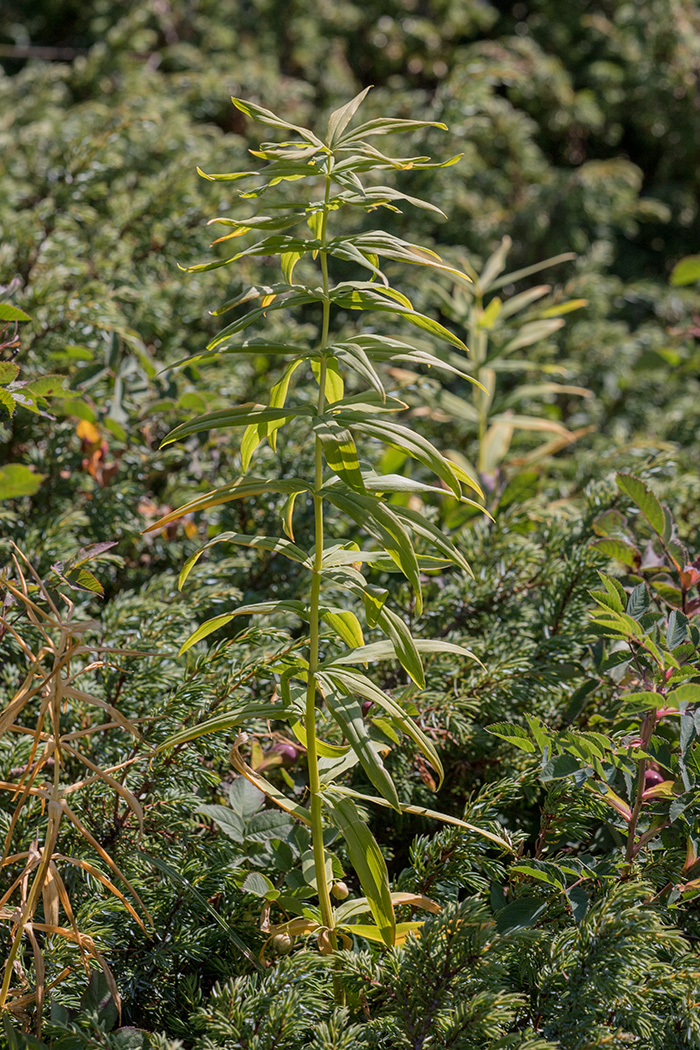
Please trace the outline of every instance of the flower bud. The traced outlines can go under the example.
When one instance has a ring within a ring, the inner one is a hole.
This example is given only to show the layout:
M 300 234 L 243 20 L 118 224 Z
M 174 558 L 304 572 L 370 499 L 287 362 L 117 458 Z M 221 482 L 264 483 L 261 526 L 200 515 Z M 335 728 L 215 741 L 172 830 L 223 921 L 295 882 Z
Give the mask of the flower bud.
M 661 783 L 664 781 L 664 777 L 655 769 L 647 769 L 645 772 L 645 788 L 649 788 Z
M 341 901 L 346 899 L 349 895 L 349 891 L 347 886 L 344 881 L 340 880 L 333 883 L 331 890 L 332 896 L 337 900 Z

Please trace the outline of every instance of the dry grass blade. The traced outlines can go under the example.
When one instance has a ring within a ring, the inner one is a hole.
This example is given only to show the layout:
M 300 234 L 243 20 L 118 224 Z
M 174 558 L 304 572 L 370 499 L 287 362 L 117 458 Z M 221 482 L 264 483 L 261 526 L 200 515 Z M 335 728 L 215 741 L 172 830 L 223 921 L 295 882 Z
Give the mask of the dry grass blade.
M 58 864 L 75 866 L 106 888 L 145 931 L 144 921 L 122 891 L 91 862 L 56 851 L 64 816 L 125 886 L 148 921 L 153 921 L 133 886 L 65 798 L 99 781 L 104 784 L 135 814 L 142 832 L 145 813 L 138 799 L 123 782 L 123 772 L 139 759 L 132 757 L 105 769 L 81 751 L 77 742 L 96 732 L 127 731 L 138 743 L 143 739 L 136 725 L 112 705 L 75 684 L 80 677 L 112 665 L 94 654 L 100 653 L 130 656 L 149 654 L 91 644 L 88 635 L 98 627 L 95 621 L 74 619 L 75 605 L 60 589 L 56 599 L 25 556 L 15 547 L 10 568 L 0 573 L 0 636 L 20 653 L 25 664 L 17 690 L 0 711 L 0 736 L 12 734 L 28 742 L 28 750 L 22 750 L 22 765 L 10 772 L 13 779 L 0 781 L 0 790 L 12 792 L 16 802 L 5 841 L 0 871 L 18 863 L 22 865 L 0 897 L 0 922 L 10 925 L 10 948 L 2 971 L 0 1010 L 9 1009 L 25 1022 L 24 1008 L 35 1004 L 35 1031 L 40 1034 L 42 1012 L 47 991 L 73 972 L 69 966 L 48 984 L 41 934 L 61 937 L 77 945 L 85 971 L 90 972 L 90 958 L 98 965 L 121 1014 L 120 996 L 112 972 L 90 936 L 78 929 L 71 898 Z M 32 799 L 36 817 L 47 822 L 28 850 L 11 849 L 23 813 Z M 22 945 L 29 943 L 33 958 L 34 990 L 28 977 Z M 72 721 L 65 717 L 72 707 L 82 723 L 81 728 L 62 731 Z M 95 726 L 85 707 L 101 710 L 108 720 Z M 89 776 L 76 778 L 69 773 L 75 762 L 89 771 Z M 61 909 L 71 927 L 60 925 Z
M 141 908 L 149 923 L 153 923 L 151 915 L 135 889 L 113 860 L 82 823 L 66 802 L 62 799 L 61 806 L 64 813 L 76 828 L 127 887 Z

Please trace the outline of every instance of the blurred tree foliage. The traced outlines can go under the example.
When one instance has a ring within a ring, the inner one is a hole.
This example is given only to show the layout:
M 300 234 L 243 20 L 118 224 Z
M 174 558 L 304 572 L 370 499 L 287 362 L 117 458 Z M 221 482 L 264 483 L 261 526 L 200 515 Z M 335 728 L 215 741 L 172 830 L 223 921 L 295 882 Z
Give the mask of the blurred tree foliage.
M 224 742 L 211 738 L 152 764 L 111 737 L 100 762 L 133 760 L 128 782 L 146 811 L 141 853 L 127 812 L 100 782 L 85 790 L 81 811 L 92 833 L 114 855 L 155 917 L 151 940 L 87 882 L 70 886 L 77 921 L 107 954 L 125 1000 L 125 1021 L 163 1031 L 153 1046 L 315 1048 L 370 1046 L 581 1048 L 630 1045 L 668 1050 L 700 1046 L 696 1020 L 698 908 L 662 899 L 658 864 L 621 883 L 606 870 L 617 844 L 596 809 L 540 783 L 531 757 L 490 737 L 485 726 L 534 714 L 557 726 L 596 670 L 588 624 L 589 594 L 605 561 L 589 547 L 595 519 L 620 498 L 610 478 L 616 469 L 643 472 L 673 509 L 682 540 L 693 546 L 700 525 L 697 441 L 700 419 L 697 281 L 668 283 L 675 264 L 698 251 L 700 228 L 700 14 L 695 0 L 381 0 L 245 0 L 4 1 L 0 40 L 0 298 L 29 315 L 5 356 L 17 362 L 20 382 L 62 376 L 43 414 L 0 408 L 0 468 L 21 463 L 43 479 L 35 493 L 0 501 L 0 564 L 16 539 L 44 578 L 88 543 L 117 540 L 93 568 L 106 593 L 75 595 L 102 644 L 157 652 L 157 658 L 90 673 L 90 691 L 140 719 L 149 743 L 224 708 L 231 695 L 256 697 L 269 654 L 296 642 L 282 622 L 176 660 L 177 647 L 197 623 L 217 613 L 232 584 L 248 602 L 286 586 L 287 563 L 242 551 L 214 554 L 193 572 L 187 601 L 176 592 L 174 574 L 194 544 L 221 530 L 267 533 L 272 510 L 264 500 L 221 508 L 206 521 L 184 519 L 151 538 L 140 531 L 171 508 L 227 479 L 234 451 L 226 435 L 199 436 L 185 451 L 157 446 L 179 419 L 234 401 L 261 399 L 268 359 L 163 370 L 202 348 L 219 326 L 206 310 L 253 281 L 276 279 L 266 260 L 228 272 L 185 275 L 179 268 L 207 254 L 207 217 L 230 209 L 225 184 L 202 183 L 194 172 L 243 169 L 258 134 L 228 102 L 229 95 L 246 96 L 307 125 L 371 83 L 367 112 L 445 121 L 451 134 L 414 150 L 465 154 L 452 169 L 401 174 L 401 188 L 436 201 L 449 218 L 396 212 L 383 218 L 390 232 L 436 245 L 448 260 L 466 259 L 477 272 L 508 235 L 511 272 L 571 250 L 577 259 L 499 290 L 504 300 L 546 280 L 545 309 L 573 298 L 588 304 L 520 353 L 526 370 L 593 391 L 587 400 L 565 391 L 526 395 L 517 410 L 582 433 L 578 442 L 533 460 L 543 435 L 520 430 L 487 486 L 497 522 L 446 519 L 476 571 L 475 582 L 430 577 L 426 632 L 466 644 L 484 660 L 487 670 L 428 668 L 428 687 L 410 697 L 442 745 L 449 775 L 439 808 L 505 827 L 531 854 L 547 820 L 565 824 L 552 849 L 595 858 L 590 907 L 579 917 L 556 891 L 532 906 L 542 886 L 508 873 L 507 861 L 467 837 L 411 817 L 375 820 L 398 888 L 421 889 L 449 907 L 393 961 L 361 953 L 343 960 L 349 1008 L 336 1011 L 324 962 L 302 951 L 266 975 L 257 974 L 260 900 L 242 888 L 243 874 L 264 865 L 195 812 L 202 803 L 226 805 L 231 774 Z M 126 1046 L 95 1017 L 56 1011 L 46 1036 L 58 1047 Z M 420 428 L 472 461 L 472 429 L 437 392 Z M 429 772 L 397 746 L 391 771 L 405 798 L 432 807 Z M 22 654 L 0 637 L 2 705 L 22 679 Z M 26 741 L 0 739 L 0 780 L 27 761 Z M 422 985 L 441 966 L 433 1029 L 423 1032 Z M 582 725 L 608 710 L 618 684 L 601 678 Z M 85 981 L 78 967 L 61 992 L 63 1006 L 77 1011 Z M 401 278 L 418 309 L 434 299 L 414 271 Z M 397 372 L 393 378 L 407 401 L 416 382 L 430 395 L 432 378 Z M 42 815 L 30 806 L 15 833 L 28 849 Z M 51 975 L 76 959 L 64 943 L 45 951 Z M 507 400 L 524 376 L 499 372 L 499 397 Z M 280 740 L 263 726 L 256 744 L 268 759 Z M 301 452 L 281 441 L 282 469 L 291 471 Z M 14 809 L 1 798 L 0 827 L 4 838 Z M 268 1018 L 256 1033 L 246 1001 Z M 392 581 L 396 603 L 410 613 L 409 598 Z M 669 881 L 684 862 L 669 851 Z M 451 950 L 464 964 L 454 972 L 446 960 Z M 411 692 L 406 680 L 384 683 Z

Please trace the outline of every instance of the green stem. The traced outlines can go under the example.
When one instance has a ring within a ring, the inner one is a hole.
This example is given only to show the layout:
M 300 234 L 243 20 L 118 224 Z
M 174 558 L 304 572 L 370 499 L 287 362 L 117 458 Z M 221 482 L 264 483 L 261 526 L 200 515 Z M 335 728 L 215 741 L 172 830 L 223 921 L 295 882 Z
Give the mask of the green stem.
M 639 843 L 634 842 L 643 804 L 643 794 L 645 787 L 645 775 L 647 767 L 647 760 L 645 758 L 640 760 L 638 767 L 638 775 L 636 795 L 629 824 L 626 848 L 624 873 L 628 874 L 631 869 L 632 865 L 642 843 L 641 838 Z M 642 749 L 647 752 L 656 722 L 656 710 L 650 710 L 644 717 L 641 728 Z
M 332 945 L 335 950 L 334 919 L 326 870 L 323 836 L 323 816 L 315 717 L 319 652 L 319 634 L 321 579 L 324 545 L 323 500 L 320 490 L 323 484 L 323 458 L 320 438 L 315 438 L 315 476 L 313 500 L 314 507 L 315 545 L 310 601 L 310 623 L 309 664 L 305 719 L 306 725 L 312 844 L 315 875 L 322 921 L 329 931 Z M 320 252 L 324 295 L 322 328 L 320 350 L 324 351 L 328 341 L 330 310 L 328 271 L 326 252 Z M 327 368 L 327 358 L 322 352 L 319 378 L 318 415 L 323 412 L 325 405 L 325 387 Z M 327 175 L 324 213 L 320 240 L 325 243 L 328 206 L 331 184 L 330 176 Z

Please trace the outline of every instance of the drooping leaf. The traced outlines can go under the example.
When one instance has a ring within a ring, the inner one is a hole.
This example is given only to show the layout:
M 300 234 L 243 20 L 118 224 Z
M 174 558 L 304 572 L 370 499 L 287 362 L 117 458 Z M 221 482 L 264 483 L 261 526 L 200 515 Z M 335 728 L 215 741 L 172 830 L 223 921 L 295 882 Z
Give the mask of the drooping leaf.
M 395 941 L 396 925 L 386 865 L 383 855 L 375 839 L 351 799 L 335 796 L 331 798 L 327 792 L 324 796 L 324 803 L 345 841 L 350 859 L 369 904 L 371 912 L 386 947 L 392 947 Z
M 187 727 L 171 735 L 155 749 L 159 752 L 186 743 L 208 734 L 225 731 L 248 720 L 253 721 L 259 719 L 286 719 L 291 712 L 282 704 L 249 703 L 236 710 L 222 713 L 191 727 Z
M 394 809 L 400 812 L 399 801 L 395 786 L 369 735 L 359 703 L 347 694 L 328 692 L 325 697 L 327 706 L 358 758 L 369 780 Z
M 192 570 L 201 556 L 207 551 L 218 544 L 227 543 L 265 550 L 283 555 L 293 561 L 301 563 L 306 563 L 307 559 L 306 553 L 290 541 L 282 538 L 259 536 L 251 536 L 230 532 L 220 534 L 192 554 L 185 563 L 178 579 L 178 589 L 182 588 Z

